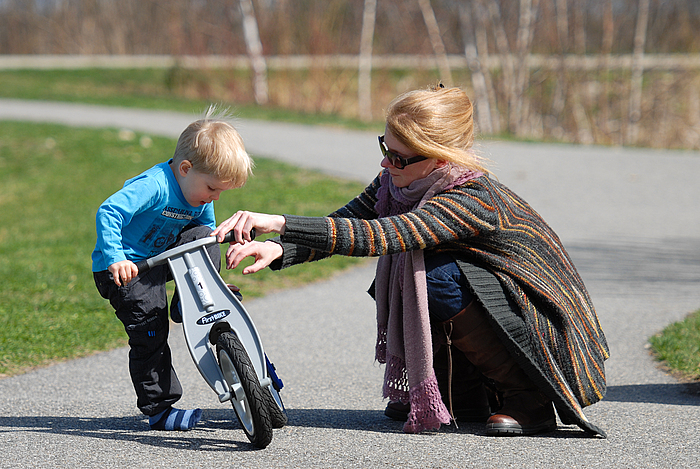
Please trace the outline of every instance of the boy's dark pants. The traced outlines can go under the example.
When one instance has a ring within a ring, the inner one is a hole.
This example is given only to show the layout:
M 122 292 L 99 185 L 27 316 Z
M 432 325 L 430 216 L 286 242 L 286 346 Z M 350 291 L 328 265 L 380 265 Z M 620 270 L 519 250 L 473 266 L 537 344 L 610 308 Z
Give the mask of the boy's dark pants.
M 167 342 L 169 328 L 168 305 L 166 287 L 166 282 L 172 279 L 167 265 L 161 265 L 154 268 L 132 280 L 129 284 L 118 287 L 110 277 L 109 271 L 94 272 L 94 277 L 98 291 L 104 298 L 109 300 L 117 315 L 124 325 L 129 339 L 129 367 L 131 377 L 137 397 L 137 405 L 144 414 L 150 416 L 155 415 L 173 405 L 182 395 L 182 388 L 172 365 L 170 349 Z M 212 230 L 208 227 L 199 225 L 185 227 L 170 248 L 210 235 Z M 219 245 L 215 243 L 206 248 L 217 270 L 220 265 L 220 254 Z

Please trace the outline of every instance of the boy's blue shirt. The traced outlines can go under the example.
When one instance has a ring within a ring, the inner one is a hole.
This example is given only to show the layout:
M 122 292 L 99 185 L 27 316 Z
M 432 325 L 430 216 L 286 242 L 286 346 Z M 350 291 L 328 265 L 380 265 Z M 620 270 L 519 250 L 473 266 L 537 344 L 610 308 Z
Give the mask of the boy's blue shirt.
M 92 272 L 105 271 L 113 263 L 125 260 L 138 261 L 159 254 L 167 249 L 175 240 L 180 231 L 189 224 L 207 225 L 214 230 L 216 226 L 213 202 L 195 208 L 187 202 L 175 177 L 167 161 L 149 169 L 137 176 L 126 181 L 123 188 L 103 202 L 96 214 L 97 241 L 95 249 L 92 254 Z

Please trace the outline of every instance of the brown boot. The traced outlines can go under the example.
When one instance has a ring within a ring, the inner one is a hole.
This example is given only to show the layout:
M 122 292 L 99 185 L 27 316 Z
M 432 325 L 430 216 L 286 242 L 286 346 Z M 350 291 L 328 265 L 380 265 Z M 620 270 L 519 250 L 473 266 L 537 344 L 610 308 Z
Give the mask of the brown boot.
M 473 364 L 467 360 L 465 355 L 454 348 L 449 351 L 447 346 L 441 346 L 434 356 L 434 369 L 443 401 L 456 420 L 467 422 L 485 422 L 491 414 L 491 410 L 486 389 L 482 380 L 482 376 Z M 452 362 L 450 371 L 450 358 Z M 451 352 L 451 357 L 447 354 Z
M 473 364 L 469 362 L 464 354 L 456 350 L 452 350 L 452 392 L 451 397 L 448 391 L 449 374 L 448 351 L 447 347 L 442 345 L 435 355 L 433 365 L 442 399 L 448 409 L 457 421 L 472 422 L 485 422 L 491 414 L 488 396 L 480 374 Z M 399 401 L 391 401 L 387 404 L 384 414 L 394 420 L 407 421 L 410 410 L 410 404 L 404 404 Z M 452 400 L 452 409 L 450 409 L 450 396 Z
M 504 406 L 487 420 L 486 431 L 487 435 L 498 436 L 507 436 L 528 435 L 556 430 L 556 420 L 551 400 L 547 398 L 538 390 L 521 392 L 504 399 Z
M 407 421 L 410 410 L 410 404 L 405 404 L 399 401 L 390 401 L 386 406 L 384 414 L 393 420 L 400 421 Z
M 490 325 L 486 313 L 475 299 L 470 305 L 451 319 L 443 323 L 449 342 L 465 354 L 467 358 L 482 374 L 495 382 L 496 387 L 503 397 L 503 407 L 487 420 L 486 434 L 495 436 L 526 435 L 556 430 L 556 422 L 552 401 L 545 397 L 528 377 L 507 350 Z

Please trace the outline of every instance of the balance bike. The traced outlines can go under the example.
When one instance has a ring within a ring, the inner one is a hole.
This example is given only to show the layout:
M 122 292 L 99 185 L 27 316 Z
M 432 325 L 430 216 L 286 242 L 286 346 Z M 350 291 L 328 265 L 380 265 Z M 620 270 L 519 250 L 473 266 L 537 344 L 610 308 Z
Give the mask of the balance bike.
M 239 300 L 219 275 L 207 252 L 206 247 L 217 242 L 214 236 L 195 240 L 136 263 L 140 274 L 155 266 L 167 263 L 174 279 L 179 296 L 185 340 L 195 365 L 207 383 L 217 395 L 220 402 L 231 401 L 236 415 L 247 437 L 256 447 L 265 448 L 272 440 L 272 428 L 282 428 L 287 422 L 286 412 L 279 393 L 283 385 L 265 354 L 259 335 L 251 318 Z M 223 243 L 230 243 L 233 233 L 229 233 Z

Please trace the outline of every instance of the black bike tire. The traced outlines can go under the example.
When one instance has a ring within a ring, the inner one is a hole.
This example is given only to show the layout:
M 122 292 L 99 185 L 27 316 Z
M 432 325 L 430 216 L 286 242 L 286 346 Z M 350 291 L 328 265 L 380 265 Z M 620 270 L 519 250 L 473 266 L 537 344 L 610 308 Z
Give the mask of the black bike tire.
M 270 416 L 273 428 L 277 429 L 282 428 L 288 423 L 288 418 L 284 409 L 279 406 L 272 394 L 271 389 L 267 389 L 263 390 L 264 394 L 264 399 L 268 408 L 268 412 Z M 279 396 L 279 392 L 277 392 L 281 403 L 282 401 L 281 396 Z
M 265 396 L 268 392 L 260 386 L 257 375 L 245 349 L 236 335 L 231 332 L 225 332 L 218 337 L 216 348 L 220 366 L 220 355 L 223 351 L 228 355 L 237 373 L 244 391 L 253 423 L 253 431 L 249 432 L 243 423 L 233 402 L 232 403 L 236 416 L 250 442 L 260 449 L 268 446 L 272 439 L 272 422 L 268 410 L 269 406 Z

